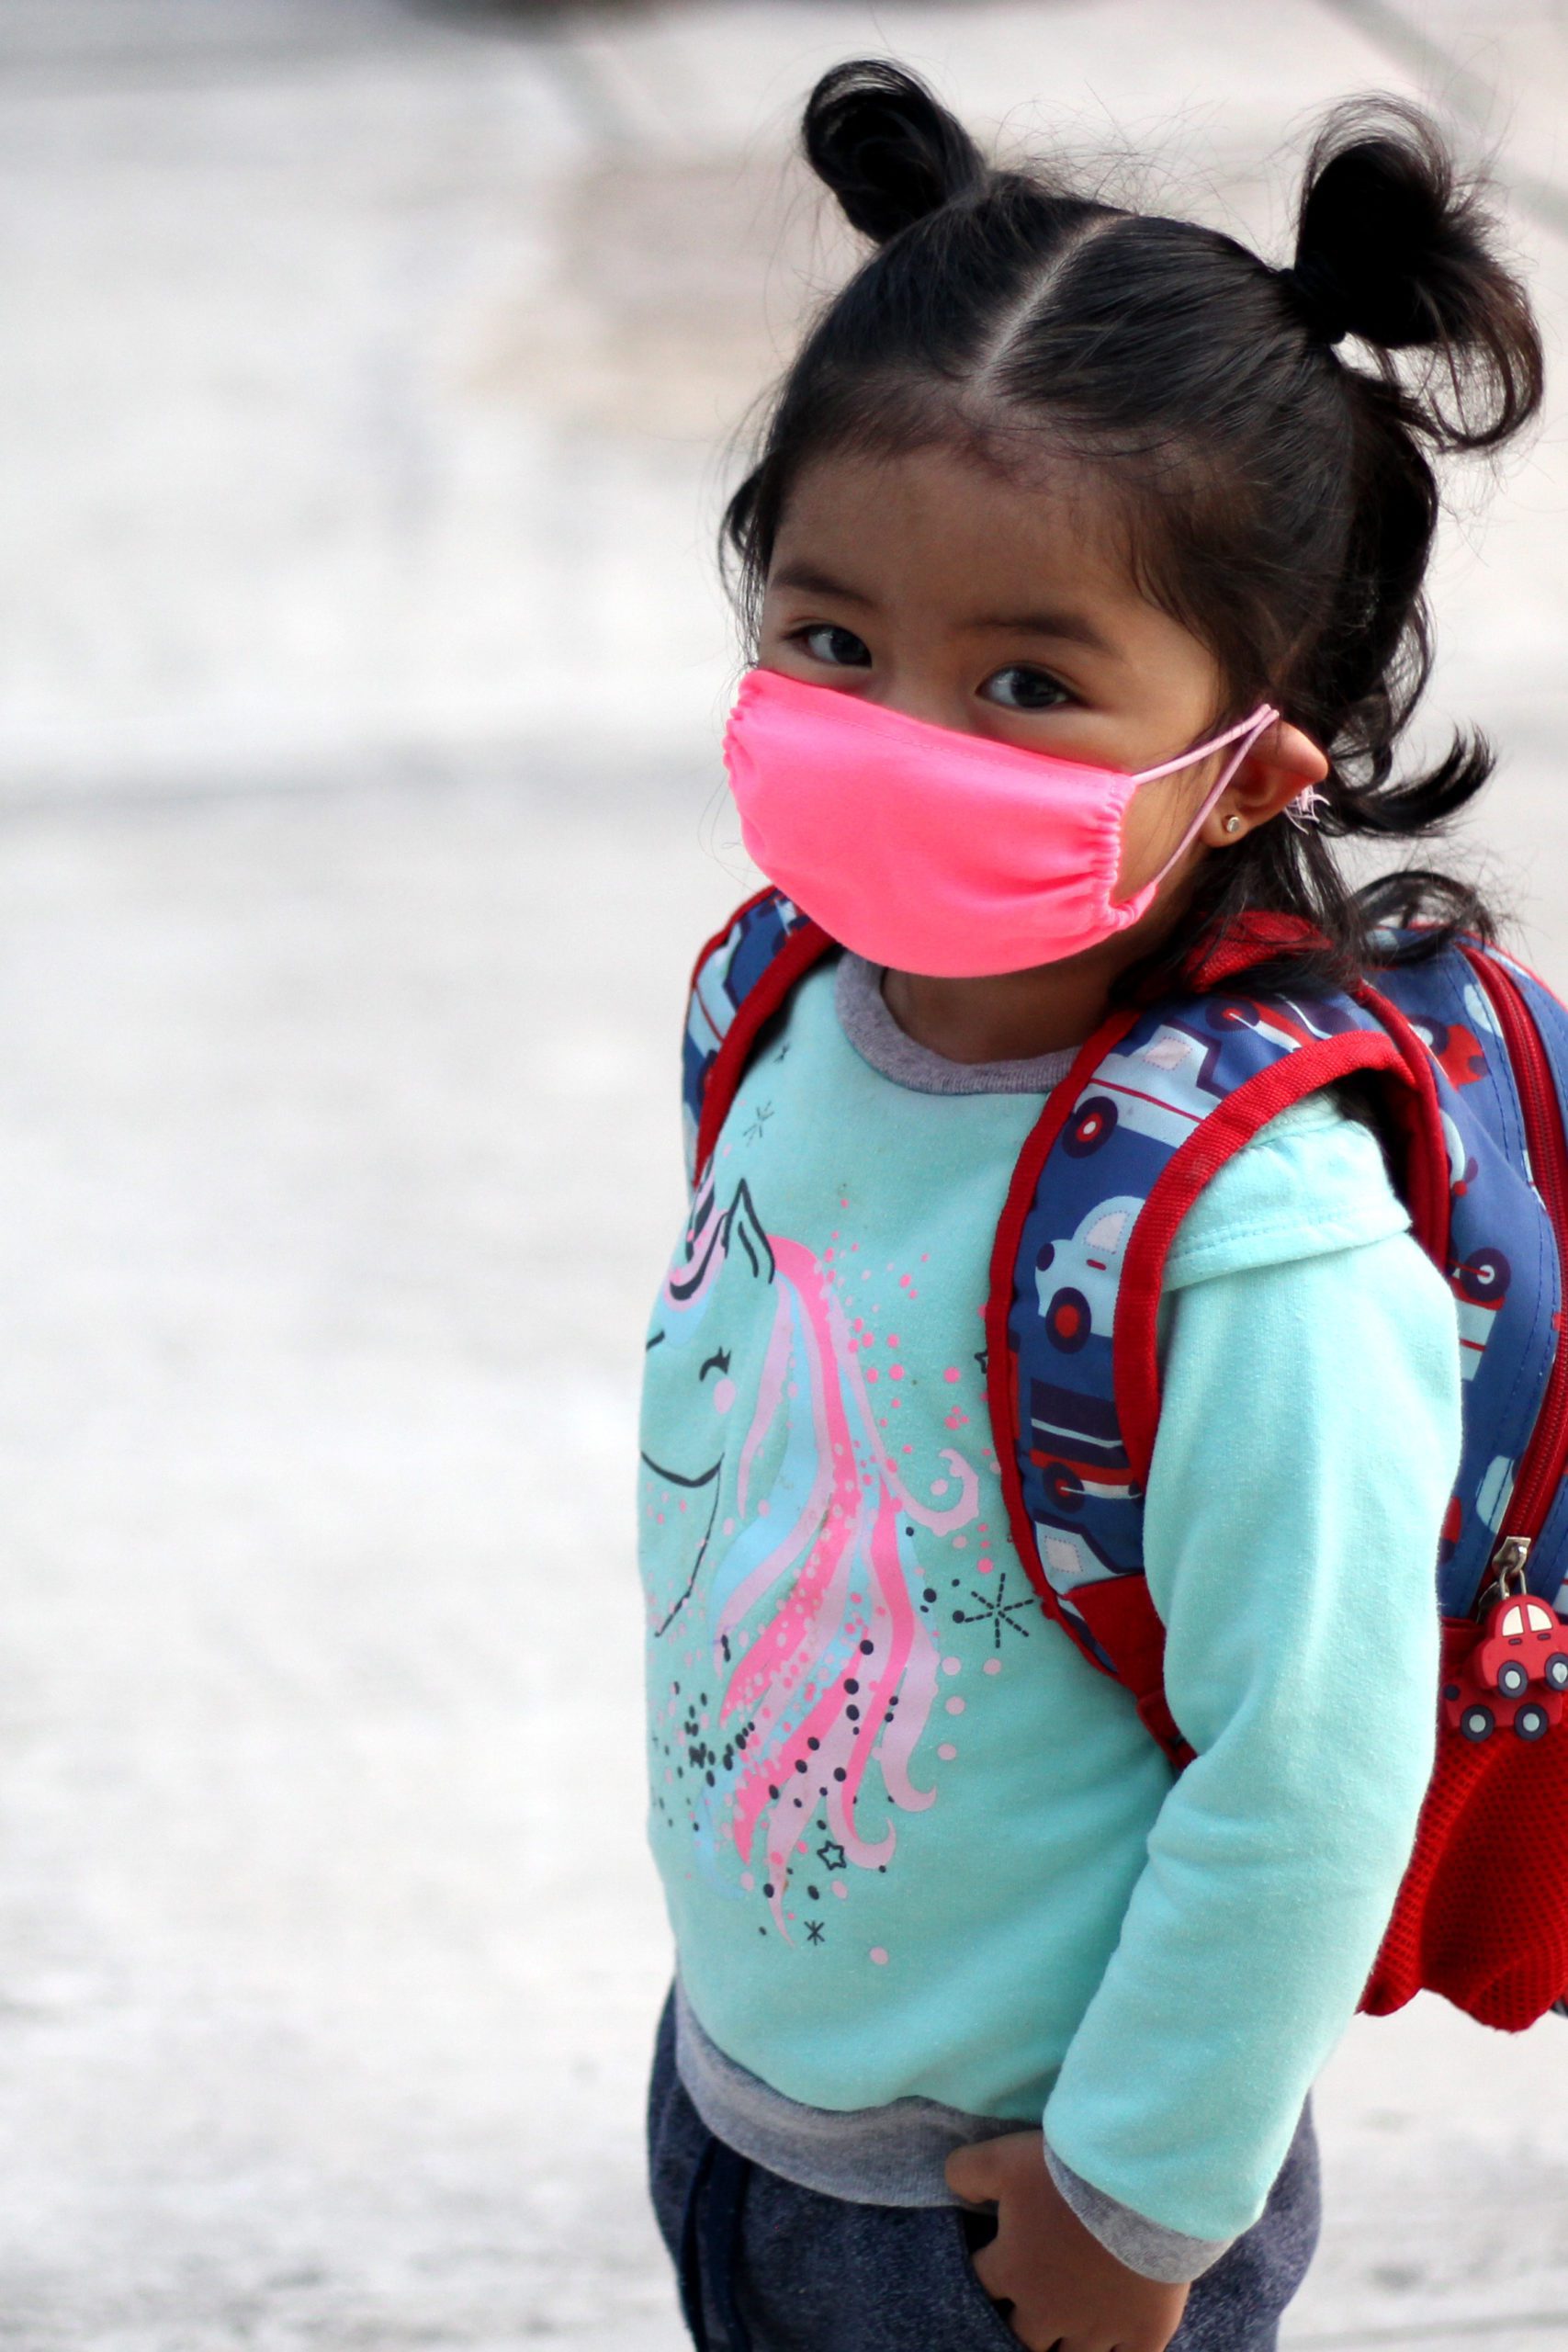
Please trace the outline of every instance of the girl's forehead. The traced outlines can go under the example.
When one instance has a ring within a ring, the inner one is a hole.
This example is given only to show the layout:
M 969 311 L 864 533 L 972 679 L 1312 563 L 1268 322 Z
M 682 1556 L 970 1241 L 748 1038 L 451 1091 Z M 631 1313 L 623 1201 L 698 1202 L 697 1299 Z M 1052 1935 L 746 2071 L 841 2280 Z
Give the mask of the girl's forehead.
M 892 454 L 843 451 L 824 454 L 803 466 L 785 503 L 769 570 L 769 584 L 828 579 L 883 610 L 915 606 L 958 628 L 1071 610 L 1134 651 L 1149 638 L 1188 633 L 1148 597 L 1134 571 L 1125 505 L 1093 462 L 1067 455 L 1032 456 L 1028 466 L 1014 468 L 939 445 Z
M 784 505 L 769 575 L 812 560 L 852 567 L 852 584 L 875 596 L 917 585 L 933 598 L 948 594 L 966 605 L 1010 598 L 1066 589 L 1107 607 L 1148 607 L 1134 573 L 1122 507 L 1090 466 L 1063 456 L 1012 473 L 981 458 L 938 447 L 889 454 L 846 451 L 823 455 L 804 466 Z

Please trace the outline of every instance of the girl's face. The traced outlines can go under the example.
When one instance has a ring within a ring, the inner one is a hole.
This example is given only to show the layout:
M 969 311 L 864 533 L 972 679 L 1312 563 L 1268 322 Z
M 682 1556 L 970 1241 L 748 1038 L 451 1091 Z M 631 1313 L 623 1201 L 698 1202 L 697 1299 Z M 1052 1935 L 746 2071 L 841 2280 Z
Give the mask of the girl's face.
M 1147 599 L 1129 574 L 1111 516 L 1085 475 L 1066 464 L 1025 489 L 953 451 L 934 447 L 894 457 L 825 456 L 804 469 L 785 508 L 766 585 L 760 627 L 760 663 L 795 678 L 869 698 L 941 726 L 1133 772 L 1165 762 L 1213 731 L 1224 715 L 1225 684 L 1208 649 Z M 1143 920 L 1120 936 L 1122 960 L 1138 952 L 1211 843 L 1223 847 L 1327 771 L 1325 760 L 1296 729 L 1280 725 L 1249 757 Z M 1212 753 L 1192 767 L 1141 786 L 1127 809 L 1117 896 L 1127 897 L 1161 869 L 1217 777 L 1224 753 Z

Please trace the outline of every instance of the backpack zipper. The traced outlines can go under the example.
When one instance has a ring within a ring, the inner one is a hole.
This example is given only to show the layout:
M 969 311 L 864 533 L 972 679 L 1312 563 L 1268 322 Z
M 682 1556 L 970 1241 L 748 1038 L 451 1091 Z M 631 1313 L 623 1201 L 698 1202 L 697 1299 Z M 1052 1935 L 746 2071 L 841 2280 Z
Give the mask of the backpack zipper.
M 1559 1238 L 1568 1229 L 1568 1143 L 1550 1066 L 1526 998 L 1506 968 L 1469 947 L 1463 951 L 1495 1013 L 1518 1084 L 1531 1181 Z M 1511 1577 L 1522 1581 L 1533 1543 L 1540 1532 L 1568 1460 L 1568 1313 L 1556 1317 L 1557 1344 L 1539 1416 L 1525 1452 L 1491 1562 L 1492 1578 L 1478 1598 L 1478 1608 Z M 1560 1294 L 1560 1309 L 1568 1304 Z

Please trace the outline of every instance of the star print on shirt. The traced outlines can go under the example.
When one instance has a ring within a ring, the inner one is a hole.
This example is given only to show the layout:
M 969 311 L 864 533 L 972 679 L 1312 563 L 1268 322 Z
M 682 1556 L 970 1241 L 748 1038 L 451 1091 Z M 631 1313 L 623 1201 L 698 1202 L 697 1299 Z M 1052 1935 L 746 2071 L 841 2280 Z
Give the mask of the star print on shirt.
M 1016 1622 L 1017 1612 L 1032 1614 L 1036 1605 L 1032 1595 L 1010 1602 L 1005 1600 L 1007 1570 L 998 1570 L 995 1593 L 970 1589 L 971 1595 L 981 1606 L 973 1613 L 955 1609 L 953 1613 L 955 1622 L 969 1623 L 991 1623 L 994 1646 L 1000 1649 L 1003 1624 L 1028 1639 L 1030 1632 L 1029 1625 Z
M 808 1940 L 811 1944 L 820 1945 L 823 1941 L 823 1923 L 819 1920 L 809 1920 L 806 1922 Z
M 847 1866 L 847 1858 L 842 1844 L 829 1838 L 817 1850 L 827 1870 L 834 1871 L 843 1871 Z

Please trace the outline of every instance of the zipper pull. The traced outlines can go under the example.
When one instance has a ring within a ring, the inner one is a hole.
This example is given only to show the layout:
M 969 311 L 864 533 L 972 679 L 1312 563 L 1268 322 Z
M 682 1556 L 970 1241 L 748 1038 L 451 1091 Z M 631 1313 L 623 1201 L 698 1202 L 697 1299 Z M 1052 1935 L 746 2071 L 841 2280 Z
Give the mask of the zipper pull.
M 1522 1577 L 1526 1569 L 1532 1547 L 1533 1538 L 1515 1536 L 1502 1540 L 1492 1559 L 1493 1569 L 1500 1581 L 1511 1573 L 1517 1572 Z
M 1533 1542 L 1531 1537 L 1513 1536 L 1499 1542 L 1490 1562 L 1492 1576 L 1476 1600 L 1478 1615 L 1490 1603 L 1509 1597 L 1518 1597 L 1528 1590 L 1527 1570 Z

